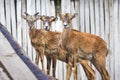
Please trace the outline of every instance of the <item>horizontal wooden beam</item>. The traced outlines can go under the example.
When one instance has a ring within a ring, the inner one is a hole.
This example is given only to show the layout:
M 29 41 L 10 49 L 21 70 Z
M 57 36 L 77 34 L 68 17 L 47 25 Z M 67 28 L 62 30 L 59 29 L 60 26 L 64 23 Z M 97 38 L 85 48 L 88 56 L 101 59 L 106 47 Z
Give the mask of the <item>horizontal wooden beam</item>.
M 3 73 L 5 69 L 6 70 L 5 72 L 8 72 L 4 74 L 8 75 L 9 72 L 9 74 L 8 78 L 10 78 L 10 77 L 14 80 L 54 80 L 56 79 L 50 76 L 48 76 L 41 71 L 36 65 L 32 63 L 30 59 L 26 56 L 24 51 L 19 45 L 13 38 L 7 30 L 1 23 L 0 25 L 0 45 L 4 45 L 0 48 L 0 61 L 3 66 L 4 64 L 4 67 L 2 67 L 0 66 L 3 71 Z

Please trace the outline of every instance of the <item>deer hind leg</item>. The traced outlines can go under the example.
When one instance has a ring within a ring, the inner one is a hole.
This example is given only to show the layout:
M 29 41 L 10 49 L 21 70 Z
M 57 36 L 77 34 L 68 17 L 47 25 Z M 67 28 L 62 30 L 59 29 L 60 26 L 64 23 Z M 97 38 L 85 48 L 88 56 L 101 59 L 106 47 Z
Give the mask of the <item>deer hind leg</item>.
M 102 80 L 110 80 L 110 77 L 105 67 L 105 58 L 101 56 L 100 55 L 98 59 L 98 57 L 94 57 L 94 59 L 92 61 L 93 64 L 99 72 L 101 74 Z
M 56 72 L 55 74 L 56 70 L 56 65 L 57 57 L 55 56 L 53 56 L 53 64 L 52 68 L 53 72 L 53 77 L 56 77 Z
M 88 79 L 89 80 L 95 80 L 95 72 L 88 64 L 88 60 L 86 60 L 78 59 L 78 60 L 82 66 Z
M 70 63 L 69 62 L 66 66 L 67 70 L 66 71 L 66 80 L 70 80 L 70 78 L 72 71 L 72 64 Z
M 47 57 L 47 72 L 48 76 L 50 73 L 51 61 L 51 57 Z
M 35 62 L 38 66 L 39 60 L 39 53 L 37 51 L 36 54 Z

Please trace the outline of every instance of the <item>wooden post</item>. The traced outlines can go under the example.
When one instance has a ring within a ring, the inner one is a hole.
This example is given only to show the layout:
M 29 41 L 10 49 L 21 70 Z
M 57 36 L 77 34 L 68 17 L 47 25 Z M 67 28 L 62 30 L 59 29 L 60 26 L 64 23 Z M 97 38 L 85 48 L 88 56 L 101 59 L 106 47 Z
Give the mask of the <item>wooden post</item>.
M 16 30 L 17 32 L 16 25 L 16 17 L 15 8 L 15 4 L 14 0 L 11 0 L 10 3 L 10 8 L 11 14 L 10 12 L 11 16 L 11 22 L 12 28 L 11 26 L 12 30 L 12 34 L 13 36 L 17 41 L 17 34 Z
M 11 33 L 11 24 L 10 20 L 11 22 L 10 17 L 10 0 L 5 0 L 5 6 L 6 10 L 5 8 L 6 12 L 6 26 L 9 32 Z

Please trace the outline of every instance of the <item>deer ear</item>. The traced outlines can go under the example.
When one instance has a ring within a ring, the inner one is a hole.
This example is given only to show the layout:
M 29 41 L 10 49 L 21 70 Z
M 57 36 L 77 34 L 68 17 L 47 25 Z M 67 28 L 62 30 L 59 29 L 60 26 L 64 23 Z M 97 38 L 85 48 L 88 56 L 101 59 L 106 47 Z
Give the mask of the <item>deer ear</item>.
M 78 15 L 78 13 L 74 13 L 74 15 L 72 15 L 70 19 L 72 20 L 74 18 Z
M 30 15 L 26 12 L 23 13 L 27 16 L 28 16 Z
M 33 15 L 36 16 L 40 13 L 38 12 Z
M 57 18 L 53 16 L 51 16 L 51 21 L 55 21 L 59 18 Z
M 23 17 L 21 18 L 26 19 L 26 16 L 24 15 L 21 16 Z
M 44 14 L 43 16 L 39 15 L 39 19 L 43 21 Z
M 39 20 L 40 19 L 43 17 L 41 15 L 37 15 L 39 16 Z

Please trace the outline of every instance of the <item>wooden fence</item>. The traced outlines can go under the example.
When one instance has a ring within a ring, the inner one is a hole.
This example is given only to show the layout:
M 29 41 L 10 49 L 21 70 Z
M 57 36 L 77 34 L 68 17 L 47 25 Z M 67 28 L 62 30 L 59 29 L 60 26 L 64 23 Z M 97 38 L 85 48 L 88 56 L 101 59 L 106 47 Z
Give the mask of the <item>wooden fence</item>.
M 98 35 L 100 36 L 108 43 L 109 53 L 106 59 L 106 67 L 110 75 L 111 80 L 119 80 L 120 78 L 120 53 L 119 49 L 120 47 L 120 41 L 119 43 L 120 37 L 120 0 L 61 0 L 61 12 L 64 13 L 68 12 L 71 13 L 78 13 L 78 15 L 73 21 L 73 28 L 79 30 L 83 32 L 86 32 Z M 36 55 L 35 51 L 32 47 L 29 39 L 28 30 L 28 26 L 26 23 L 26 21 L 21 18 L 21 15 L 26 11 L 30 14 L 35 14 L 33 13 L 38 12 L 42 15 L 55 16 L 55 5 L 54 0 L 0 0 L 0 22 L 6 26 L 13 36 L 23 48 L 26 52 L 31 60 L 35 61 L 35 55 Z M 56 75 L 59 80 L 65 80 L 66 68 L 65 63 L 58 61 L 57 64 L 57 68 Z M 60 20 L 57 21 L 52 24 L 53 25 L 52 30 L 61 31 L 62 31 L 63 28 Z M 79 80 L 87 80 L 83 70 L 80 64 L 78 64 L 79 68 L 78 73 Z M 95 69 L 96 73 L 96 76 L 97 80 L 101 80 L 101 78 L 98 72 Z M 37 23 L 37 27 L 40 28 L 41 24 L 41 23 L 39 20 Z M 40 69 L 41 68 L 41 64 L 39 64 Z M 71 80 L 73 80 L 73 77 L 71 77 Z

